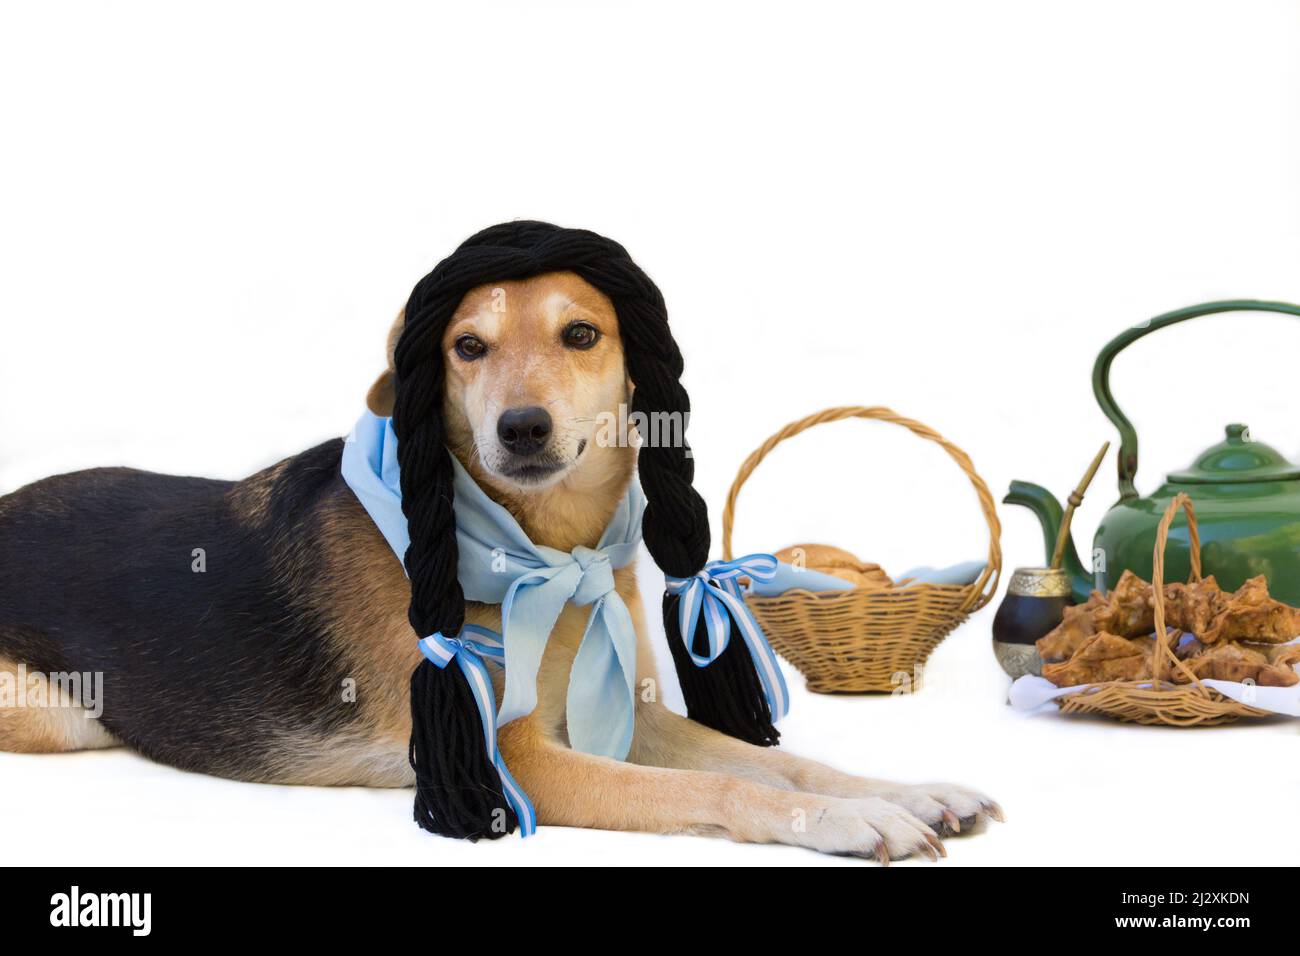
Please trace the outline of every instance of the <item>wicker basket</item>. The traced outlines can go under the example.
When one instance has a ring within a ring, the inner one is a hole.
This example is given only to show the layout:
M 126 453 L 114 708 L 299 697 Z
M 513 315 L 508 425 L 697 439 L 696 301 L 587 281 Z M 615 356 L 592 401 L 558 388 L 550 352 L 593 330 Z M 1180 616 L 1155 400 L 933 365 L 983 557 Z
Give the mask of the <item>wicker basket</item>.
M 1167 508 L 1159 525 L 1154 549 L 1152 580 L 1156 640 L 1153 652 L 1152 680 L 1106 682 L 1091 686 L 1076 694 L 1058 698 L 1057 702 L 1062 713 L 1101 714 L 1124 721 L 1150 725 L 1164 725 L 1177 727 L 1210 726 L 1232 722 L 1241 717 L 1276 717 L 1270 712 L 1235 701 L 1204 685 L 1176 656 L 1167 641 L 1158 637 L 1166 633 L 1164 582 L 1164 553 L 1170 527 L 1179 510 L 1185 509 L 1189 530 L 1192 583 L 1201 580 L 1201 547 L 1195 513 L 1190 496 L 1180 492 Z M 1171 664 L 1191 680 L 1191 684 L 1174 684 L 1164 679 L 1165 667 Z
M 834 407 L 791 423 L 769 438 L 744 461 L 729 492 L 723 516 L 723 555 L 732 558 L 732 533 L 738 493 L 760 462 L 780 443 L 816 425 L 854 417 L 894 423 L 940 445 L 965 472 L 976 491 L 990 531 L 988 563 L 977 581 L 964 585 L 928 584 L 815 592 L 797 589 L 769 597 L 748 594 L 745 600 L 774 647 L 806 676 L 808 689 L 820 693 L 856 693 L 919 689 L 920 668 L 940 641 L 974 611 L 986 605 L 995 592 L 1001 567 L 1000 526 L 992 496 L 966 454 L 928 427 L 882 407 Z

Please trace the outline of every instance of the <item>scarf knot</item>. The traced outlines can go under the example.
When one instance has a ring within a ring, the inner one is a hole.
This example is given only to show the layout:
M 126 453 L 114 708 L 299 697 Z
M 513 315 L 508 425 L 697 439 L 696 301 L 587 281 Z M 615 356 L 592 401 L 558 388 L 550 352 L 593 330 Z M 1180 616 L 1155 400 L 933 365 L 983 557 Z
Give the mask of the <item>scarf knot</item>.
M 581 570 L 581 577 L 572 597 L 572 603 L 581 606 L 590 605 L 611 592 L 616 592 L 613 570 L 609 555 L 583 546 L 578 546 L 571 552 L 573 559 Z

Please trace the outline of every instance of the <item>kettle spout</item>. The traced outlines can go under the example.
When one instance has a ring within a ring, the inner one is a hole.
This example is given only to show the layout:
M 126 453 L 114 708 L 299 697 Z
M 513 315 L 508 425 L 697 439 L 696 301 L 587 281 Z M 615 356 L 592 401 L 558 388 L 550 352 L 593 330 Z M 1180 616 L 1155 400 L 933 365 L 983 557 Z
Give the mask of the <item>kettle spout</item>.
M 1060 530 L 1064 510 L 1061 504 L 1046 488 L 1027 482 L 1013 481 L 1002 503 L 1020 505 L 1032 511 L 1038 519 L 1042 530 L 1045 548 L 1044 564 L 1050 563 Z M 1093 587 L 1092 576 L 1085 571 L 1071 536 L 1066 537 L 1062 566 L 1070 577 L 1073 600 L 1077 603 L 1085 602 Z

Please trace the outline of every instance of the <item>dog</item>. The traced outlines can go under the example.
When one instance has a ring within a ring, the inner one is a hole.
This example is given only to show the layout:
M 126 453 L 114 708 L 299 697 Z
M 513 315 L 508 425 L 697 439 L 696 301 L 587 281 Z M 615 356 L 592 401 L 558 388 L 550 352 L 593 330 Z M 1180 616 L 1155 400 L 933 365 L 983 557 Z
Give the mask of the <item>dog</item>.
M 341 441 L 334 439 L 237 482 L 160 475 L 124 468 L 101 468 L 43 479 L 0 499 L 0 674 L 31 681 L 68 671 L 103 674 L 103 714 L 92 719 L 61 686 L 44 689 L 66 707 L 0 707 L 0 750 L 48 753 L 123 745 L 165 765 L 239 780 L 285 784 L 411 787 L 409 677 L 421 658 L 406 614 L 411 590 L 402 566 L 340 475 Z M 626 762 L 570 750 L 565 731 L 565 696 L 571 664 L 586 627 L 587 609 L 568 605 L 551 633 L 539 673 L 537 709 L 499 728 L 499 749 L 545 825 L 724 836 L 737 841 L 787 844 L 880 860 L 945 854 L 941 836 L 968 831 L 985 818 L 1002 819 L 997 803 L 975 790 L 948 784 L 906 785 L 853 776 L 782 751 L 741 742 L 672 712 L 653 695 L 638 694 L 633 743 Z M 485 491 L 512 514 L 533 541 L 564 551 L 595 545 L 637 470 L 636 438 L 597 439 L 633 396 L 614 306 L 603 293 L 572 272 L 555 272 L 475 288 L 458 305 L 442 341 L 448 448 Z M 637 686 L 656 686 L 655 665 L 633 565 L 615 571 L 616 588 L 631 612 L 638 638 Z M 365 397 L 372 413 L 389 416 L 395 399 L 394 356 L 405 318 L 399 315 L 388 337 L 388 364 Z M 470 603 L 466 621 L 500 629 L 500 607 Z M 493 669 L 498 700 L 504 679 Z

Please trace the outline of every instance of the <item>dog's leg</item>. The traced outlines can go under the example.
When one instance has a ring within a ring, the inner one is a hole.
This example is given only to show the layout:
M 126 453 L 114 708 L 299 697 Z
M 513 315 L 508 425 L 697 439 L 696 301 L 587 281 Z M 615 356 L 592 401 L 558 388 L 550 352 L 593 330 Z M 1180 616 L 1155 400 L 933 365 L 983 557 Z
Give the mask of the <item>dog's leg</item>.
M 636 735 L 630 760 L 648 766 L 715 772 L 746 778 L 764 785 L 851 799 L 878 798 L 897 804 L 938 832 L 956 832 L 973 827 L 983 815 L 1000 820 L 1003 814 L 995 802 L 977 791 L 947 783 L 910 785 L 853 776 L 776 748 L 757 747 L 730 737 L 676 714 L 659 703 L 642 703 L 638 706 Z
M 533 801 L 541 824 L 633 831 L 722 835 L 741 842 L 792 844 L 825 852 L 877 858 L 883 862 L 919 853 L 935 858 L 943 849 L 934 833 L 902 807 L 875 797 L 847 798 L 795 791 L 717 772 L 642 766 L 573 751 L 548 738 L 526 717 L 502 728 L 499 742 L 512 773 Z
M 0 658 L 0 750 L 21 753 L 49 753 L 101 748 L 117 746 L 117 742 L 103 727 L 99 720 L 92 717 L 76 702 L 70 699 L 62 688 L 52 686 L 43 674 L 28 671 L 9 659 Z

